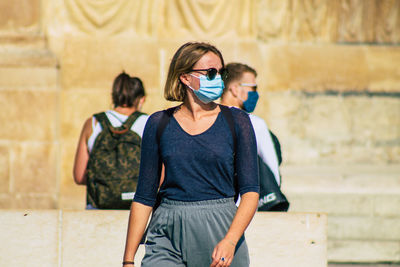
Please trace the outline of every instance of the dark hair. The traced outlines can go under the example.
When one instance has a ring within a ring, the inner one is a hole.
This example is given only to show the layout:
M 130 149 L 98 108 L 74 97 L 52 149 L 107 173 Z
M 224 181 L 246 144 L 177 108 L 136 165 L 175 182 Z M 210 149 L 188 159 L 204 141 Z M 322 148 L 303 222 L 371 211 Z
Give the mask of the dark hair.
M 183 101 L 186 96 L 186 88 L 184 84 L 180 81 L 180 75 L 190 72 L 195 64 L 199 61 L 202 56 L 209 52 L 212 52 L 217 55 L 220 59 L 223 67 L 224 67 L 224 61 L 221 52 L 214 46 L 210 44 L 202 42 L 188 42 L 183 45 L 177 50 L 172 59 L 169 68 L 166 83 L 164 89 L 164 96 L 167 100 L 172 101 Z
M 141 97 L 145 96 L 145 90 L 142 81 L 137 77 L 131 77 L 123 71 L 122 73 L 117 76 L 114 81 L 113 85 L 112 94 L 112 98 L 114 107 L 123 106 L 128 107 L 132 107 L 138 105 L 139 101 L 138 101 Z
M 224 92 L 228 89 L 230 83 L 241 79 L 244 73 L 248 72 L 252 73 L 256 77 L 257 77 L 257 73 L 254 69 L 249 66 L 245 64 L 239 63 L 230 63 L 226 65 L 225 69 L 226 69 L 228 74 L 226 78 L 224 80 L 225 87 Z

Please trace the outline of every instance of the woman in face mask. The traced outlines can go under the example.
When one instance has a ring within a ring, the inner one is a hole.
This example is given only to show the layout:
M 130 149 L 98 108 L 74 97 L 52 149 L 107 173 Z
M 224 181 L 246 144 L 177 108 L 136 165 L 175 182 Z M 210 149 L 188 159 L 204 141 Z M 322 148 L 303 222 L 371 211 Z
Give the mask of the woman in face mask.
M 221 106 L 213 102 L 221 96 L 223 89 L 222 75 L 225 75 L 223 57 L 218 49 L 208 43 L 186 43 L 177 50 L 170 65 L 164 92 L 166 100 L 183 102 L 179 106 L 151 114 L 143 133 L 141 161 L 138 186 L 131 208 L 123 265 L 134 265 L 133 261 L 151 212 L 156 205 L 147 231 L 146 252 L 141 266 L 249 266 L 249 257 L 244 232 L 253 217 L 257 207 L 259 186 L 258 181 L 257 152 L 255 136 L 248 114 L 238 109 Z M 242 195 L 239 207 L 235 206 L 234 197 L 238 194 Z M 159 189 L 161 172 L 164 172 L 164 179 Z

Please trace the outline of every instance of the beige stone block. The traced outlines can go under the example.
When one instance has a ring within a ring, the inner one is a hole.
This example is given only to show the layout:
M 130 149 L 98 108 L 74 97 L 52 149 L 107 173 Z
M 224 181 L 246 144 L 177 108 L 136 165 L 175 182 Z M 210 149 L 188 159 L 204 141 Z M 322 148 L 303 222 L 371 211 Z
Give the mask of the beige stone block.
M 352 135 L 350 135 L 352 119 L 354 115 L 346 110 L 344 103 L 342 98 L 334 96 L 322 96 L 318 97 L 305 98 L 303 106 L 301 111 L 302 115 L 301 123 L 304 125 L 304 134 L 305 138 L 313 142 L 321 144 L 323 146 L 328 144 L 332 144 L 344 142 L 351 140 Z
M 366 58 L 366 62 L 369 66 L 370 80 L 369 88 L 374 91 L 391 91 L 398 92 L 400 85 L 400 71 L 398 66 L 400 61 L 400 46 L 364 46 Z
M 59 165 L 58 160 L 58 155 L 59 145 L 50 143 L 21 143 L 13 147 L 12 174 L 12 191 L 26 195 L 32 193 L 55 193 L 57 190 L 57 170 Z
M 269 45 L 264 47 L 265 61 L 262 75 L 267 77 L 266 85 L 269 90 L 281 90 L 285 89 L 318 91 L 327 90 L 363 90 L 370 87 L 371 74 L 365 54 L 365 50 L 361 46 L 315 45 L 276 45 Z
M 351 122 L 351 136 L 353 140 L 361 145 L 368 145 L 368 143 L 372 143 L 372 145 L 380 144 L 385 145 L 385 142 L 396 141 L 400 136 L 400 98 L 390 97 L 346 97 L 344 100 L 345 107 L 349 114 L 349 119 Z
M 6 67 L 0 66 L 0 89 L 13 90 L 20 90 L 20 89 L 36 91 L 48 90 L 55 91 L 58 87 L 58 70 L 54 67 L 38 67 L 34 66 L 30 67 Z
M 389 147 L 387 151 L 388 153 L 388 163 L 391 164 L 395 164 L 400 162 L 400 147 Z
M 61 93 L 61 133 L 62 139 L 77 142 L 72 146 L 75 148 L 85 121 L 95 113 L 107 110 L 112 108 L 111 91 L 111 87 L 106 89 L 88 90 L 82 89 L 66 90 Z
M 29 193 L 25 194 L 17 193 L 7 195 L 6 197 L 0 198 L 0 208 L 5 209 L 54 209 L 58 208 L 57 204 L 57 200 L 58 192 L 53 192 L 49 193 Z
M 0 20 L 0 31 L 14 31 L 18 32 L 23 31 L 29 31 L 27 32 L 35 31 L 35 32 L 39 30 L 40 16 L 40 0 L 33 0 L 29 1 L 19 0 L 13 1 L 1 1 L 0 6 L 1 13 Z
M 57 61 L 53 54 L 48 50 L 44 48 L 36 47 L 34 46 L 40 46 L 40 41 L 45 42 L 37 37 L 38 41 L 32 37 L 31 38 L 27 37 L 25 39 L 19 40 L 17 36 L 15 38 L 11 37 L 5 41 L 10 42 L 0 46 L 0 65 L 3 69 L 4 67 L 25 68 L 31 68 L 33 69 L 42 67 L 43 68 L 49 68 L 48 72 L 51 77 L 51 69 L 56 70 L 57 66 Z M 4 41 L 5 37 L 1 38 L 0 36 L 0 45 L 2 41 Z M 50 77 L 46 80 L 50 81 Z
M 400 241 L 400 235 L 400 217 L 383 217 L 361 216 L 329 216 L 328 229 L 328 238 L 331 238 L 335 240 L 370 240 L 393 241 Z
M 268 263 L 268 266 L 316 266 L 326 266 L 327 252 L 326 226 L 327 218 L 326 214 L 289 213 L 273 213 L 257 212 L 246 232 L 246 238 L 250 253 L 251 266 L 261 267 Z
M 85 210 L 86 206 L 86 186 L 73 184 L 73 185 L 67 184 L 69 185 L 61 185 L 60 191 L 60 195 L 58 199 L 58 202 L 57 207 L 61 209 L 83 210 Z
M 63 217 L 62 234 L 63 238 L 61 266 L 117 266 L 121 264 L 123 257 L 129 211 L 67 211 L 63 211 Z M 81 253 L 84 251 L 94 251 L 97 253 Z
M 86 186 L 80 185 L 75 184 L 73 176 L 73 170 L 74 160 L 76 148 L 78 141 L 78 136 L 77 140 L 71 141 L 64 141 L 62 145 L 61 154 L 61 162 L 62 160 L 61 169 L 60 196 L 59 197 L 59 208 L 66 209 L 70 209 L 81 210 L 85 209 L 86 205 Z
M 0 215 L 1 226 L 0 233 L 0 238 L 2 241 L 0 252 L 0 266 L 20 266 L 51 267 L 58 266 L 59 248 L 58 220 L 60 212 L 55 210 L 51 211 L 23 210 L 18 211 L 16 210 L 1 210 Z
M 333 262 L 357 262 L 361 263 L 382 262 L 400 262 L 400 243 L 396 241 L 352 240 L 330 240 L 328 244 L 328 261 Z
M 8 146 L 6 145 L 0 145 L 0 193 L 5 193 L 9 192 L 10 186 L 10 150 Z
M 120 72 L 124 70 L 129 74 L 141 78 L 144 83 L 145 87 L 155 87 L 159 85 L 160 70 L 159 63 L 159 49 L 156 42 L 124 37 L 94 37 L 86 38 L 81 36 L 78 38 L 71 36 L 66 36 L 65 48 L 61 56 L 62 76 L 62 84 L 65 89 L 81 88 L 92 89 L 107 89 L 112 87 L 112 83 L 114 79 Z
M 375 197 L 368 194 L 334 193 L 326 193 L 312 192 L 312 186 L 309 191 L 299 192 L 294 192 L 284 189 L 282 189 L 290 203 L 290 212 L 324 212 L 329 214 L 329 218 L 333 215 L 350 215 L 348 216 L 363 215 L 367 216 L 374 213 L 374 204 Z M 283 187 L 288 183 L 290 183 L 290 180 L 286 179 L 288 177 L 283 177 Z M 387 213 L 393 215 L 392 210 L 387 210 Z M 378 200 L 382 199 L 379 195 L 375 198 Z M 388 199 L 383 203 L 388 204 L 390 200 Z
M 260 104 L 254 113 L 265 119 L 269 127 L 278 137 L 281 143 L 283 156 L 285 163 L 293 164 L 318 162 L 323 163 L 333 162 L 338 163 L 393 163 L 398 162 L 400 157 L 396 141 L 400 135 L 400 113 L 399 100 L 395 97 L 386 96 L 348 95 L 302 93 L 291 91 L 283 91 L 279 92 L 272 92 L 260 93 Z
M 278 137 L 280 141 L 286 143 L 292 140 L 294 136 L 299 136 L 304 137 L 304 126 L 301 120 L 302 115 L 301 110 L 303 108 L 302 97 L 294 92 L 286 91 L 275 92 L 265 91 L 265 87 L 260 89 L 260 97 L 254 114 L 264 119 L 268 126 Z
M 281 170 L 285 192 L 300 193 L 340 194 L 352 194 L 356 195 L 365 194 L 377 195 L 381 194 L 385 195 L 400 194 L 400 183 L 399 176 L 400 165 L 383 165 L 372 164 L 358 165 L 352 164 L 351 166 L 346 164 L 340 165 L 332 165 L 334 164 L 324 165 L 321 164 L 317 166 L 305 165 L 292 166 L 287 165 L 281 166 Z
M 258 1 L 258 7 L 256 11 L 257 28 L 258 38 L 267 42 L 279 41 L 308 42 L 334 42 L 336 36 L 338 15 L 338 6 L 340 1 L 334 1 L 324 0 L 317 3 L 310 1 L 297 1 L 293 2 L 286 0 L 277 0 L 267 1 Z
M 58 101 L 57 92 L 41 91 L 12 91 L 0 90 L 0 120 L 3 126 L 0 129 L 0 139 L 5 139 L 19 141 L 51 141 L 57 139 L 57 123 Z
M 392 195 L 382 195 L 376 196 L 373 198 L 374 208 L 374 214 L 377 216 L 399 216 L 400 212 L 400 195 L 390 194 Z
M 17 48 L 22 50 L 26 50 L 30 51 L 31 49 L 35 50 L 41 50 L 46 49 L 46 45 L 47 41 L 43 35 L 39 33 L 26 33 L 12 32 L 0 35 L 0 43 L 1 45 L 0 50 L 9 51 L 10 49 L 13 50 Z M 21 63 L 23 62 L 18 62 Z
M 310 186 L 310 191 L 298 192 L 293 192 L 285 189 L 285 184 L 287 184 L 285 177 L 283 177 L 283 191 L 291 204 L 290 207 L 290 211 L 299 212 L 322 212 L 329 213 L 329 215 L 364 216 L 372 216 L 395 217 L 400 214 L 400 196 L 393 194 L 364 194 L 342 193 L 325 193 L 313 192 L 313 188 Z

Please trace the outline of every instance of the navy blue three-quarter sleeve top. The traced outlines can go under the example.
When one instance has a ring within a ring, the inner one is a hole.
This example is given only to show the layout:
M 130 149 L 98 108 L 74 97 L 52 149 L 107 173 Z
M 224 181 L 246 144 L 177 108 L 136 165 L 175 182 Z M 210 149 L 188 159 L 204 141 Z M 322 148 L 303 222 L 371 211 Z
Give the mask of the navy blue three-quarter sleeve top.
M 143 133 L 139 179 L 134 201 L 150 206 L 154 206 L 156 199 L 160 178 L 161 166 L 158 162 L 163 162 L 165 167 L 165 178 L 160 190 L 161 197 L 181 201 L 197 201 L 233 197 L 235 193 L 233 182 L 235 165 L 237 174 L 239 193 L 243 195 L 248 192 L 259 192 L 256 139 L 248 114 L 236 108 L 231 108 L 234 119 L 237 138 L 236 165 L 234 161 L 234 146 L 232 134 L 225 118 L 220 111 L 213 125 L 202 133 L 195 135 L 190 135 L 182 129 L 176 119 L 172 116 L 161 137 L 160 144 L 158 144 L 156 134 L 158 125 L 161 119 L 162 111 L 152 114 L 148 120 Z

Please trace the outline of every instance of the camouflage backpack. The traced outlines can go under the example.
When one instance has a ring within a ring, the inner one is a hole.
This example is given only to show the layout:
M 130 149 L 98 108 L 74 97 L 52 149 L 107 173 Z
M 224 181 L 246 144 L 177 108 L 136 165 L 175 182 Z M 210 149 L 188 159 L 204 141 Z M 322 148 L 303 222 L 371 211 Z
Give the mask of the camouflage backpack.
M 115 128 L 112 126 L 104 112 L 103 112 L 93 115 L 101 125 L 103 129 L 97 137 L 89 158 L 87 166 L 87 204 L 91 204 L 94 208 L 105 209 L 129 209 L 136 189 L 139 172 L 141 137 L 130 129 L 136 119 L 144 113 L 135 112 L 129 116 L 122 126 Z

